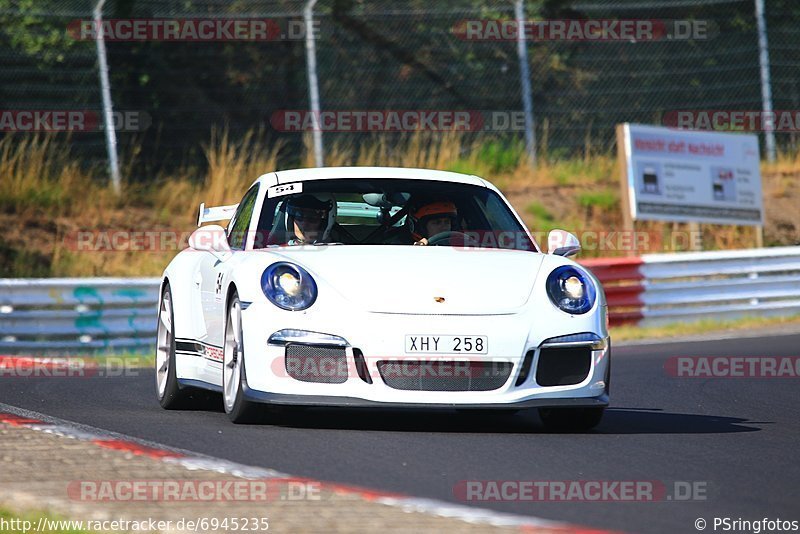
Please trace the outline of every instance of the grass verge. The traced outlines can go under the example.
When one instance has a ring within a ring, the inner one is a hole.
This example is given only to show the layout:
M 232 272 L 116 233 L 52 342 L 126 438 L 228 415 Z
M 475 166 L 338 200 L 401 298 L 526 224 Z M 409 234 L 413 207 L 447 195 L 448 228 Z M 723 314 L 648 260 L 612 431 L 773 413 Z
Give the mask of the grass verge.
M 662 326 L 644 327 L 625 325 L 611 328 L 610 333 L 613 341 L 627 341 L 661 339 L 666 340 L 713 334 L 735 333 L 739 331 L 793 326 L 797 326 L 797 331 L 800 332 L 800 314 L 781 317 L 746 317 L 739 319 L 726 321 L 704 320 L 692 323 L 675 323 Z

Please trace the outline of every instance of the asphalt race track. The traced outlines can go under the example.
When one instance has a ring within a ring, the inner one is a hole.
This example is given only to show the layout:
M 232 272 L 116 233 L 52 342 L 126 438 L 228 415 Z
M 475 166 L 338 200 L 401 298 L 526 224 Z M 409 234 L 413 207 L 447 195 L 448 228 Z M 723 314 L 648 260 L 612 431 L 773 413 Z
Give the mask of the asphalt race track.
M 678 378 L 667 375 L 663 367 L 669 356 L 800 356 L 800 334 L 758 338 L 620 347 L 613 351 L 612 406 L 596 431 L 581 435 L 544 433 L 534 412 L 508 416 L 486 416 L 453 412 L 367 411 L 321 409 L 280 414 L 258 425 L 234 426 L 223 413 L 219 395 L 194 411 L 168 412 L 161 409 L 155 399 L 153 371 L 140 371 L 138 376 L 110 378 L 0 378 L 0 402 L 108 430 L 243 463 L 276 469 L 285 473 L 458 502 L 452 489 L 462 480 L 607 481 L 659 481 L 672 497 L 674 481 L 695 482 L 705 490 L 705 500 L 662 500 L 655 502 L 483 502 L 467 504 L 508 512 L 531 515 L 597 527 L 636 532 L 695 532 L 695 519 L 706 518 L 711 533 L 713 517 L 800 520 L 797 497 L 800 469 L 796 457 L 800 435 L 798 378 Z

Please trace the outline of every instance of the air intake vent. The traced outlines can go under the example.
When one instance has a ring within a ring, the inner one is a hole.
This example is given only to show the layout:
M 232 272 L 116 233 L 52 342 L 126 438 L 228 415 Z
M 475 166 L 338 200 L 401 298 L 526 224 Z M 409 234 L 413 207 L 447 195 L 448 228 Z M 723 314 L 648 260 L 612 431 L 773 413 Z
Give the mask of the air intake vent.
M 526 381 L 529 376 L 535 351 L 530 349 L 526 354 L 521 367 L 519 375 L 515 383 L 515 386 L 520 386 Z
M 590 347 L 579 347 L 575 348 L 542 348 L 540 352 L 536 373 L 536 382 L 541 386 L 573 385 L 583 382 L 587 377 L 591 367 L 592 351 Z
M 365 359 L 361 350 L 357 348 L 354 348 L 353 351 L 356 371 L 361 379 L 368 384 L 373 384 L 372 379 L 369 373 Z
M 344 384 L 348 377 L 346 353 L 344 347 L 335 347 L 298 344 L 290 344 L 286 346 L 285 359 L 285 369 L 290 377 L 305 382 Z

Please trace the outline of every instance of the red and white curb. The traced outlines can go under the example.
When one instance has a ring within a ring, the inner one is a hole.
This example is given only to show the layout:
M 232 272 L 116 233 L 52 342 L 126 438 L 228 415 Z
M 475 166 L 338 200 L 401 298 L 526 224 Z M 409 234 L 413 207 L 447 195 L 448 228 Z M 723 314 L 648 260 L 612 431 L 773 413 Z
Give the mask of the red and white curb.
M 210 471 L 247 479 L 261 479 L 301 481 L 317 484 L 321 489 L 340 494 L 356 495 L 364 500 L 398 508 L 408 512 L 415 512 L 477 524 L 483 524 L 500 527 L 516 527 L 524 532 L 540 533 L 545 532 L 587 534 L 597 534 L 610 532 L 535 517 L 500 512 L 425 498 L 420 498 L 343 484 L 327 482 L 292 476 L 270 469 L 250 466 L 170 447 L 110 431 L 103 430 L 5 404 L 0 403 L 0 423 L 31 429 L 92 443 L 100 447 L 123 451 L 178 465 L 190 470 Z

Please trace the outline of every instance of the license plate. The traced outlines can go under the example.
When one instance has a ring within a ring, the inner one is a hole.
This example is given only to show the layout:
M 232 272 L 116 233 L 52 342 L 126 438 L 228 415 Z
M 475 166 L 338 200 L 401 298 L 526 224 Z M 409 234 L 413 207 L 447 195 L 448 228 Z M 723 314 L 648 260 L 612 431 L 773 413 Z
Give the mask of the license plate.
M 449 335 L 406 335 L 405 340 L 405 353 L 412 353 L 441 354 L 488 354 L 488 336 L 464 335 L 453 336 Z

